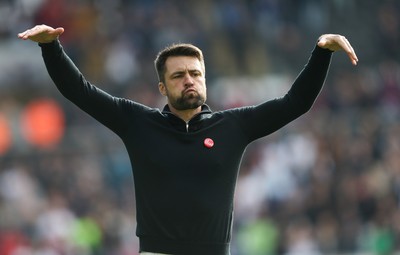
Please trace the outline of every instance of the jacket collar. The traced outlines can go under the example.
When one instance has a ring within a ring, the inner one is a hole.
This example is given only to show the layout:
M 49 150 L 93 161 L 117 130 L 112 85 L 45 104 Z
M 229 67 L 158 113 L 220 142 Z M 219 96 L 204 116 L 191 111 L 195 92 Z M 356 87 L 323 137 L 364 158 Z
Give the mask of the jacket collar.
M 196 118 L 205 114 L 211 114 L 212 112 L 209 106 L 205 104 L 204 103 L 201 107 L 201 112 L 197 113 L 191 120 L 195 119 Z M 169 115 L 171 114 L 177 117 L 174 113 L 172 113 L 169 107 L 169 105 L 165 105 L 162 112 L 163 114 L 167 114 Z
M 202 126 L 202 121 L 211 117 L 212 112 L 209 106 L 205 104 L 201 106 L 201 112 L 198 113 L 191 118 L 187 123 L 183 120 L 170 111 L 169 105 L 165 105 L 163 109 L 162 114 L 167 117 L 173 126 L 177 129 L 182 131 L 189 132 L 199 130 Z

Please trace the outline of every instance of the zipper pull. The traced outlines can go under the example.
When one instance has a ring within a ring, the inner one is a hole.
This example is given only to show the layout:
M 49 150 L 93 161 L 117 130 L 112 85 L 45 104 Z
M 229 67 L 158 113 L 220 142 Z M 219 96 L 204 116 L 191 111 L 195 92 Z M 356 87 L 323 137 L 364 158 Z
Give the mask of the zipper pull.
M 186 130 L 188 134 L 189 131 L 189 122 L 186 122 Z

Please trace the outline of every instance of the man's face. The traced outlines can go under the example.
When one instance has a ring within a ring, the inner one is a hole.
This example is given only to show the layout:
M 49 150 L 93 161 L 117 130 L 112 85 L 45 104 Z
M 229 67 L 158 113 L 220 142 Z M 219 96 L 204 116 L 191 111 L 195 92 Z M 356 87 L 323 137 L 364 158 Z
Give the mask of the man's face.
M 204 69 L 200 61 L 196 57 L 182 56 L 177 56 L 175 57 L 169 57 L 166 62 L 165 82 L 159 84 L 160 92 L 168 98 L 169 105 L 178 110 L 196 109 L 205 103 L 206 99 L 206 90 Z

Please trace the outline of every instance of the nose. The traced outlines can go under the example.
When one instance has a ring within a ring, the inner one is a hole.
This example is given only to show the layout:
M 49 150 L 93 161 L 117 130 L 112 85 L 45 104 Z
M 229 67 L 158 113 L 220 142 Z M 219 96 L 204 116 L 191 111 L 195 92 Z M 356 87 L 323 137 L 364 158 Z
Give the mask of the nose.
M 188 73 L 186 73 L 184 77 L 184 84 L 187 88 L 187 86 L 192 86 L 194 83 L 193 77 Z

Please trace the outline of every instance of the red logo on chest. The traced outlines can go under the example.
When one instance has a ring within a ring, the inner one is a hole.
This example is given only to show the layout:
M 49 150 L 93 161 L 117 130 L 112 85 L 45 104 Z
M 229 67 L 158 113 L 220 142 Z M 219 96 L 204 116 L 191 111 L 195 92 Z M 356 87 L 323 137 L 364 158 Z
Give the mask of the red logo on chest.
M 208 148 L 212 148 L 214 145 L 214 141 L 210 138 L 206 138 L 204 141 L 204 146 Z

